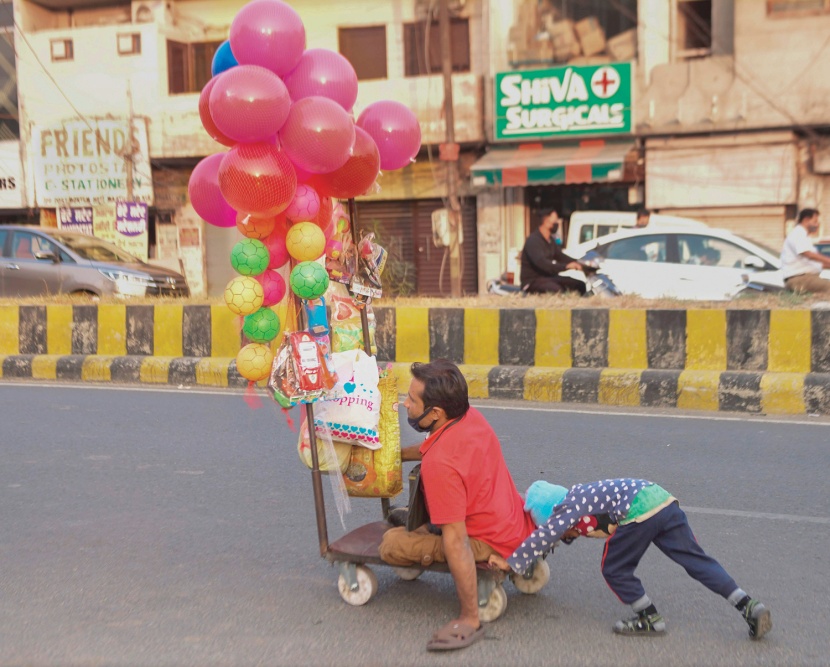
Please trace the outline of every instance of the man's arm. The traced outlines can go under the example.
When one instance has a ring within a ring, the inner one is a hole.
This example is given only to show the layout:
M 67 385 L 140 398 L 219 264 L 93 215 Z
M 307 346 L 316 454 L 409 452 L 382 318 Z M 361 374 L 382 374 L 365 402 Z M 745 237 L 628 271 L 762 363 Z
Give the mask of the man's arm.
M 474 628 L 478 628 L 480 624 L 478 612 L 478 601 L 476 567 L 472 550 L 470 546 L 465 523 L 461 521 L 442 525 L 442 543 L 447 563 L 454 581 L 461 607 L 460 615 L 457 621 L 469 625 Z
M 419 461 L 423 458 L 420 450 L 421 444 L 416 444 L 401 449 L 401 461 Z
M 811 250 L 800 252 L 800 256 L 804 257 L 810 260 L 821 263 L 824 269 L 830 268 L 830 258 L 822 254 Z

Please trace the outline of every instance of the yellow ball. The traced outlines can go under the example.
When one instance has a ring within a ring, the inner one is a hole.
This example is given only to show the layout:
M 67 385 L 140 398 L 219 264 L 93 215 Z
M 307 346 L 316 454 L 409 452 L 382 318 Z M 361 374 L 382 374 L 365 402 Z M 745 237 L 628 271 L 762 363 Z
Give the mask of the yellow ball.
M 244 346 L 238 353 L 236 359 L 237 370 L 242 377 L 252 382 L 257 382 L 265 379 L 269 377 L 274 356 L 268 345 L 259 343 L 254 343 Z
M 264 297 L 264 292 L 261 283 L 253 277 L 245 276 L 240 276 L 231 280 L 226 287 L 224 293 L 224 298 L 227 305 L 235 314 L 242 315 L 248 315 L 258 310 L 262 305 Z
M 312 222 L 299 222 L 290 227 L 287 233 L 285 244 L 288 252 L 297 262 L 317 260 L 325 251 L 326 239 L 321 228 Z

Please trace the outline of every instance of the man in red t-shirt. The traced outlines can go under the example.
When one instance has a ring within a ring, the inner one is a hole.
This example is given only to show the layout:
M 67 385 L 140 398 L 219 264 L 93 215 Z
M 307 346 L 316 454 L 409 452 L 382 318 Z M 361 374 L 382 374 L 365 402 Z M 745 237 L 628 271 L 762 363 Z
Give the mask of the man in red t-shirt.
M 467 383 L 457 366 L 448 360 L 441 359 L 428 363 L 414 363 L 411 368 L 413 377 L 405 403 L 410 425 L 420 432 L 430 433 L 423 444 L 403 448 L 402 460 L 421 460 L 421 479 L 431 522 L 441 528 L 441 536 L 430 533 L 425 526 L 410 532 L 402 527 L 388 530 L 380 547 L 380 555 L 388 564 L 414 566 L 446 561 L 454 580 L 461 605 L 461 615 L 435 633 L 427 648 L 434 650 L 466 647 L 484 635 L 478 613 L 476 561 L 485 561 L 495 552 L 506 558 L 536 528 L 529 514 L 524 512 L 523 501 L 508 470 L 496 435 L 479 411 L 469 406 Z

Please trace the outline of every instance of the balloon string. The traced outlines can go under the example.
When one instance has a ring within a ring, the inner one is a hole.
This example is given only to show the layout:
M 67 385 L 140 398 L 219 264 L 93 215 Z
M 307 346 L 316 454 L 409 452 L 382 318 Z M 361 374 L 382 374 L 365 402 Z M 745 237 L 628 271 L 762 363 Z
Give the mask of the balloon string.
M 243 397 L 250 409 L 255 410 L 263 407 L 263 404 L 256 391 L 256 383 L 252 381 L 249 381 Z

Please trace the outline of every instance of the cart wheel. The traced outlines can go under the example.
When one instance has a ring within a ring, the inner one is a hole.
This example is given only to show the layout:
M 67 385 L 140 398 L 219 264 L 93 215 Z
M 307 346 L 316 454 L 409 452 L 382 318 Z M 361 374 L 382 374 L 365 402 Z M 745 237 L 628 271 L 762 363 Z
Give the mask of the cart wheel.
M 479 606 L 479 617 L 482 622 L 492 622 L 498 619 L 506 611 L 508 599 L 504 588 L 500 585 L 496 585 L 491 594 L 487 602 L 484 606 Z
M 399 578 L 406 581 L 411 581 L 417 579 L 423 572 L 422 568 L 410 567 L 393 567 L 392 569 Z
M 378 586 L 376 576 L 368 567 L 361 565 L 356 565 L 356 576 L 357 586 L 356 590 L 351 590 L 347 582 L 345 577 L 341 574 L 338 579 L 338 590 L 343 600 L 347 603 L 354 606 L 360 606 L 366 604 L 373 596 L 377 591 Z
M 540 559 L 535 564 L 532 576 L 530 578 L 526 578 L 521 575 L 514 573 L 510 575 L 511 580 L 516 588 L 523 594 L 534 594 L 541 590 L 550 580 L 550 568 L 546 561 Z

